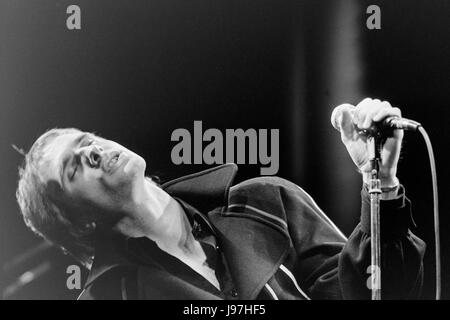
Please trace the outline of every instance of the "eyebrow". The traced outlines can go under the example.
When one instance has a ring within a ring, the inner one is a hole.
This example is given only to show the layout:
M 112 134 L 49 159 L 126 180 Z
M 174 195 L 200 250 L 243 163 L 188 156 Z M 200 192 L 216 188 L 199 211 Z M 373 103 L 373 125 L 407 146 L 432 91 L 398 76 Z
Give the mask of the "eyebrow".
M 65 155 L 63 159 L 60 171 L 60 176 L 62 187 L 63 191 L 64 190 L 65 180 L 65 173 L 67 165 L 67 164 L 72 157 L 70 156 Z M 83 141 L 87 138 L 92 136 L 92 134 L 88 133 L 83 133 L 75 139 L 70 145 L 70 148 L 73 148 L 77 146 Z M 70 153 L 73 154 L 73 152 Z

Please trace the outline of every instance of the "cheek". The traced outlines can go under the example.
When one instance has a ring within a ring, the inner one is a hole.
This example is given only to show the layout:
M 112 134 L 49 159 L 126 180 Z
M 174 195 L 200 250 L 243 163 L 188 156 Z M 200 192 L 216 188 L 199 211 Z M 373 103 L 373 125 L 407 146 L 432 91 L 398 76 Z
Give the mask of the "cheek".
M 75 195 L 74 193 L 73 201 L 76 202 L 79 207 L 84 209 L 83 211 L 92 213 L 95 215 L 101 212 L 110 211 L 115 209 L 120 202 L 118 198 L 114 193 L 107 189 L 102 185 L 98 183 L 92 183 L 79 190 Z
M 121 201 L 125 201 L 130 198 L 134 186 L 141 176 L 144 177 L 145 162 L 141 157 L 136 157 L 124 167 L 120 168 L 110 176 L 100 171 L 93 170 L 86 171 L 74 181 L 73 193 L 75 197 L 86 202 L 100 205 L 103 207 L 111 203 L 119 204 Z
M 73 198 L 81 202 L 95 202 L 100 200 L 106 195 L 106 191 L 104 186 L 101 181 L 101 178 L 97 176 L 92 172 L 85 172 L 83 175 L 79 175 L 74 181 L 72 185 L 71 191 Z

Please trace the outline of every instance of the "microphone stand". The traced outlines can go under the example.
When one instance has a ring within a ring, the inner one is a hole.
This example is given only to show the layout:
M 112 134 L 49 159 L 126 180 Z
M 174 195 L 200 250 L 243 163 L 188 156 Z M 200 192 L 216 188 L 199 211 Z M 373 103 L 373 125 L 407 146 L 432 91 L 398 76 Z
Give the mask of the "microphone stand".
M 374 136 L 368 136 L 368 142 L 370 167 L 370 177 L 368 183 L 368 192 L 370 196 L 371 229 L 371 286 L 372 300 L 381 300 L 381 271 L 380 258 L 381 254 L 380 233 L 380 209 L 381 183 L 379 177 L 379 163 L 381 159 L 380 151 L 381 145 L 381 139 L 379 135 L 375 134 Z

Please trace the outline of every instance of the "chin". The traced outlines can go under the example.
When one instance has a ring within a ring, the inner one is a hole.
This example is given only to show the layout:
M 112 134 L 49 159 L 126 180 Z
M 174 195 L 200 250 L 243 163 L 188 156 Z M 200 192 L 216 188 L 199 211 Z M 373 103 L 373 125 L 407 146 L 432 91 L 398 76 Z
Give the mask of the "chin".
M 136 156 L 133 160 L 137 170 L 142 173 L 143 177 L 145 174 L 146 166 L 146 162 L 142 157 L 138 156 Z
M 141 177 L 143 178 L 145 175 L 146 164 L 145 160 L 141 157 L 135 154 L 133 154 L 130 158 L 128 162 L 123 169 L 125 174 L 131 178 L 134 179 Z

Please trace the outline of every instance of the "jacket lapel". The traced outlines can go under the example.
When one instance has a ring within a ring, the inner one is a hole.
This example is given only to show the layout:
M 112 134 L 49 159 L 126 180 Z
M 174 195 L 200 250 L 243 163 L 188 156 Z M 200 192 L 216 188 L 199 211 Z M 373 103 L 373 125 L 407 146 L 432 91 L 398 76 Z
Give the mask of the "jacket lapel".
M 180 198 L 199 210 L 205 213 L 210 211 L 219 206 L 222 206 L 227 203 L 229 190 L 232 184 L 237 171 L 237 167 L 234 163 L 229 163 L 196 173 L 178 178 L 170 181 L 161 186 L 164 190 L 172 196 Z
M 226 212 L 225 215 L 218 210 L 209 213 L 210 220 L 217 232 L 221 247 L 224 252 L 231 274 L 241 299 L 248 300 L 255 299 L 263 287 L 276 272 L 288 253 L 290 246 L 290 240 L 285 234 L 274 228 L 253 219 L 245 217 L 242 213 L 235 214 L 231 212 Z

